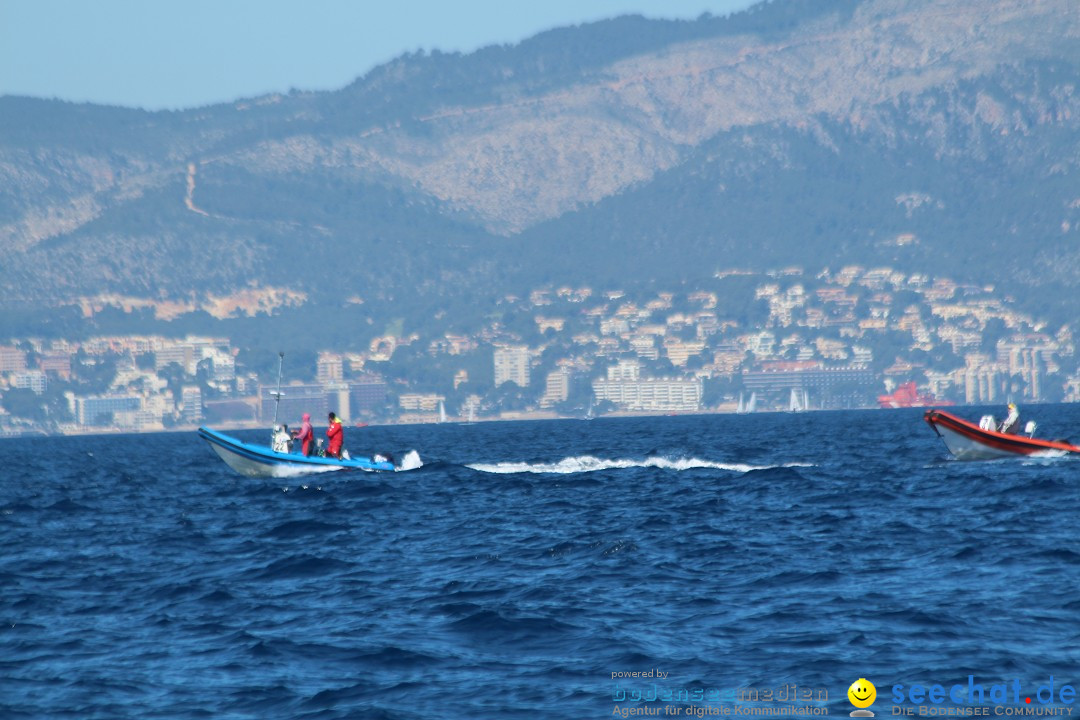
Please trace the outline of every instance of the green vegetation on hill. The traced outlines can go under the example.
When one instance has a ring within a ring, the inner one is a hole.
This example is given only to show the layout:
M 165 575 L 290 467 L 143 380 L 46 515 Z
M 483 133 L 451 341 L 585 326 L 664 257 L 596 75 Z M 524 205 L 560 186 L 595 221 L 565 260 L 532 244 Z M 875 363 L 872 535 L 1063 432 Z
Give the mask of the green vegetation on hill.
M 660 22 L 633 16 L 550 31 L 520 43 L 471 52 L 415 54 L 387 63 L 338 92 L 296 93 L 179 112 L 155 112 L 0 97 L 0 284 L 0 328 L 15 336 L 121 331 L 203 332 L 304 346 L 361 347 L 397 317 L 407 333 L 481 326 L 501 297 L 565 283 L 601 288 L 670 288 L 707 279 L 719 269 L 880 265 L 998 287 L 1032 312 L 1055 322 L 1075 319 L 1080 269 L 1080 153 L 1075 142 L 1080 126 L 1080 44 L 1063 0 L 1051 0 L 1018 16 L 1008 0 L 977 8 L 958 0 L 915 0 L 900 9 L 875 1 L 774 0 L 728 18 Z M 149 310 L 100 312 L 88 323 L 74 307 L 89 296 L 114 295 L 158 301 L 195 301 L 252 288 L 273 288 L 307 298 L 303 305 L 217 321 L 201 309 L 164 323 Z M 975 45 L 934 18 L 947 17 L 966 28 L 977 15 L 981 32 Z M 760 310 L 733 291 L 726 299 L 750 319 Z M 873 68 L 870 79 L 851 77 L 851 68 Z M 925 32 L 914 40 L 905 22 Z
M 1076 233 L 1062 232 L 1062 222 L 1080 223 L 1080 209 L 1075 208 L 1080 169 L 1065 161 L 1049 172 L 1040 152 L 1061 142 L 1058 128 L 1032 120 L 1021 138 L 965 125 L 961 116 L 984 97 L 995 94 L 1005 103 L 1017 86 L 1052 88 L 1063 68 L 1039 64 L 1009 69 L 996 83 L 971 81 L 921 99 L 932 111 L 910 105 L 879 108 L 877 126 L 860 130 L 819 115 L 806 130 L 778 127 L 740 128 L 711 139 L 681 164 L 643 185 L 535 227 L 516 237 L 524 256 L 520 282 L 536 282 L 537 259 L 527 253 L 535 247 L 558 259 L 562 276 L 570 282 L 618 283 L 620 279 L 647 276 L 660 282 L 696 281 L 724 268 L 777 268 L 785 266 L 886 265 L 907 272 L 944 273 L 966 282 L 996 284 L 1060 321 L 1077 312 L 1077 294 L 1045 290 L 1074 284 L 1079 275 Z M 936 137 L 934 125 L 942 122 L 967 138 Z M 1022 110 L 1014 101 L 1004 111 L 1015 117 Z M 1080 66 L 1071 67 L 1071 76 L 1080 78 Z

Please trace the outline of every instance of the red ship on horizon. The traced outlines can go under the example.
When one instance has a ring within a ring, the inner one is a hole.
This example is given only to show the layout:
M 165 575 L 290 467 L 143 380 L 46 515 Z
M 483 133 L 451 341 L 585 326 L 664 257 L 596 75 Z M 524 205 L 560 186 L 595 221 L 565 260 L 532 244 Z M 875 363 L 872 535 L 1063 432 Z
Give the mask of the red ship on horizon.
M 919 393 L 915 382 L 909 381 L 898 386 L 892 394 L 882 395 L 878 397 L 879 406 L 884 409 L 935 406 L 950 406 L 955 403 L 949 401 L 939 400 L 929 393 Z

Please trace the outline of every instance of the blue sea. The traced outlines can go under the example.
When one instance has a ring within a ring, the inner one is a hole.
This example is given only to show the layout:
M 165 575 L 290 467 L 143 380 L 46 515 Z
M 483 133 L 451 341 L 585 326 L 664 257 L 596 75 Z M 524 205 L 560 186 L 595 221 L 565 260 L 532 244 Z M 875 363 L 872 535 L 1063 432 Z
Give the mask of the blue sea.
M 334 473 L 284 480 L 242 478 L 231 470 L 193 433 L 0 440 L 0 718 L 599 718 L 656 713 L 689 717 L 775 706 L 760 695 L 755 703 L 730 702 L 736 689 L 812 691 L 814 712 L 848 717 L 847 687 L 861 677 L 877 685 L 876 716 L 897 714 L 893 687 L 1019 684 L 1026 697 L 1050 682 L 1062 708 L 1061 686 L 1080 684 L 1080 459 L 1064 458 L 955 462 L 916 410 L 541 421 L 348 428 L 345 445 L 355 454 L 416 449 L 425 465 L 407 473 Z M 1046 437 L 1080 436 L 1080 405 L 1022 407 Z M 269 435 L 263 430 L 234 433 L 253 442 Z M 957 413 L 975 420 L 988 409 L 960 408 Z

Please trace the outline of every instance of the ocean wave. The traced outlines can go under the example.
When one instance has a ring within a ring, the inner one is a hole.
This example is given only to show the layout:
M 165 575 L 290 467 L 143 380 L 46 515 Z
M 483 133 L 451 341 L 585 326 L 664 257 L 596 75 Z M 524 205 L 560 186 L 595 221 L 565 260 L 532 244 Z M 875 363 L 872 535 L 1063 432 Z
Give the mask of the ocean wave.
M 612 712 L 612 694 L 632 685 L 612 674 L 662 669 L 668 678 L 640 682 L 663 688 L 829 688 L 829 712 L 846 713 L 832 689 L 860 677 L 918 680 L 974 677 L 985 686 L 1014 677 L 1033 691 L 1046 677 L 1066 678 L 1075 666 L 1067 637 L 1080 608 L 1070 581 L 1080 567 L 1080 547 L 1067 540 L 1078 509 L 1074 459 L 930 463 L 941 443 L 914 412 L 818 413 L 811 433 L 800 418 L 702 416 L 662 422 L 644 417 L 582 423 L 531 422 L 373 428 L 371 444 L 396 449 L 417 446 L 428 461 L 416 475 L 352 473 L 253 483 L 234 473 L 199 438 L 167 433 L 139 436 L 140 453 L 122 436 L 56 438 L 28 448 L 50 462 L 27 472 L 25 440 L 0 442 L 0 462 L 16 470 L 0 477 L 0 531 L 6 542 L 0 567 L 3 718 L 152 716 L 191 720 L 228 717 L 413 718 L 599 717 Z M 1080 404 L 1040 409 L 1062 426 L 1080 426 Z
M 1035 459 L 1040 459 L 1044 460 L 1049 459 L 1054 459 L 1065 458 L 1074 459 L 1074 454 L 1063 450 L 1049 449 L 1034 452 L 1027 456 L 1028 458 Z
M 582 473 L 613 469 L 654 468 L 677 471 L 697 469 L 716 469 L 744 473 L 756 470 L 796 467 L 813 467 L 810 463 L 787 463 L 780 465 L 764 465 L 760 466 L 741 463 L 724 463 L 694 458 L 670 458 L 654 456 L 641 459 L 605 459 L 587 455 L 570 457 L 551 463 L 510 462 L 466 464 L 466 467 L 482 472 L 500 474 L 528 473 L 545 474 L 567 474 Z
M 281 558 L 250 574 L 254 579 L 266 580 L 291 579 L 338 575 L 354 568 L 353 564 L 336 559 L 303 554 Z
M 272 468 L 272 477 L 277 478 L 299 478 L 308 475 L 323 474 L 342 470 L 342 467 L 331 465 L 322 466 L 310 465 L 277 465 Z
M 419 454 L 416 450 L 409 450 L 402 458 L 397 468 L 398 472 L 417 469 L 424 466 Z
M 347 525 L 342 524 L 326 523 L 314 520 L 295 520 L 279 524 L 263 533 L 263 537 L 274 537 L 288 539 L 310 535 L 327 535 L 349 530 Z

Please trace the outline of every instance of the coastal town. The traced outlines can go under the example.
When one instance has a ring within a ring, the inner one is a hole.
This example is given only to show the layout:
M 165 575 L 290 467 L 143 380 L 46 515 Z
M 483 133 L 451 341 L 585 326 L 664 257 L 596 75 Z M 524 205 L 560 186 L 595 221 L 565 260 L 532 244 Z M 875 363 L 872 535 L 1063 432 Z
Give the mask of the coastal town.
M 987 286 L 961 284 L 945 278 L 854 266 L 811 274 L 796 266 L 761 274 L 725 269 L 698 288 L 637 292 L 576 287 L 546 287 L 501 299 L 489 322 L 473 332 L 418 333 L 404 328 L 374 337 L 364 350 L 312 348 L 314 363 L 297 364 L 282 357 L 280 381 L 277 362 L 246 368 L 243 352 L 225 337 L 101 336 L 79 341 L 12 337 L 0 342 L 0 434 L 164 431 L 199 426 L 252 427 L 332 410 L 349 423 L 415 423 L 628 414 L 755 412 L 961 404 L 1072 402 L 1080 400 L 1080 377 L 1071 326 L 1054 326 L 1021 310 L 1019 303 Z

